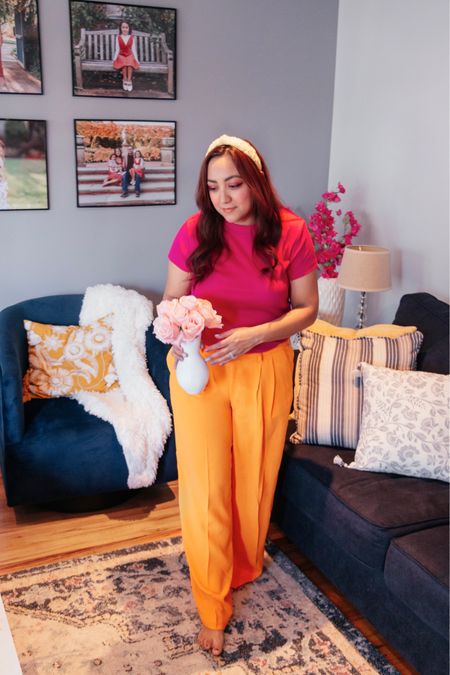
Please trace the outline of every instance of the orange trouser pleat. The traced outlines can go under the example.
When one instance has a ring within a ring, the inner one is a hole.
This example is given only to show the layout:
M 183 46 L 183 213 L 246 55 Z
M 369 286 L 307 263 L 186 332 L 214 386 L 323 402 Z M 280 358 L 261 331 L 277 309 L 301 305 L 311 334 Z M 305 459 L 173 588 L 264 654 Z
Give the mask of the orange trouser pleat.
M 209 628 L 220 629 L 225 627 L 232 614 L 231 590 L 256 578 L 262 573 L 264 549 L 292 399 L 293 352 L 289 343 L 284 343 L 271 350 L 258 354 L 247 354 L 222 366 L 209 366 L 210 380 L 204 391 L 198 395 L 189 395 L 180 388 L 176 380 L 172 356 L 167 356 L 170 373 L 170 388 L 176 438 L 180 511 L 183 541 L 190 572 L 192 589 L 202 623 Z

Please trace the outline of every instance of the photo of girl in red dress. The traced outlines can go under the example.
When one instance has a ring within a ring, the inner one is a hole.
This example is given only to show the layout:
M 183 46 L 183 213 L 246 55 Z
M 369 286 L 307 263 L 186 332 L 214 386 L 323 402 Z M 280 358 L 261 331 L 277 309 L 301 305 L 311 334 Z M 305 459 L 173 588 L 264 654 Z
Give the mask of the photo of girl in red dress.
M 176 9 L 115 2 L 97 2 L 93 0 L 68 0 L 70 13 L 73 95 L 117 98 L 148 99 L 176 99 Z M 0 20 L 2 1 L 0 0 Z
M 122 86 L 125 91 L 133 91 L 133 85 L 132 80 L 134 70 L 139 69 L 140 65 L 137 54 L 135 42 L 130 24 L 123 20 L 120 25 L 119 32 L 116 43 L 116 49 L 113 61 L 113 67 L 117 70 L 121 70 L 122 74 Z

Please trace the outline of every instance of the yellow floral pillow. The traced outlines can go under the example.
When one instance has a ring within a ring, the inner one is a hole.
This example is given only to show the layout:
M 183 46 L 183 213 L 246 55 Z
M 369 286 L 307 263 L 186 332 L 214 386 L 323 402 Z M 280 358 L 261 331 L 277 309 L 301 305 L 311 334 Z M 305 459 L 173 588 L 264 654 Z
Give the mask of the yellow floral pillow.
M 26 402 L 32 398 L 52 398 L 69 396 L 81 390 L 103 392 L 118 386 L 118 379 L 113 360 L 111 345 L 111 326 L 109 317 L 105 317 L 87 326 L 61 326 L 41 323 L 25 320 L 24 325 L 26 330 L 29 350 L 29 367 L 24 377 L 23 388 L 23 398 Z

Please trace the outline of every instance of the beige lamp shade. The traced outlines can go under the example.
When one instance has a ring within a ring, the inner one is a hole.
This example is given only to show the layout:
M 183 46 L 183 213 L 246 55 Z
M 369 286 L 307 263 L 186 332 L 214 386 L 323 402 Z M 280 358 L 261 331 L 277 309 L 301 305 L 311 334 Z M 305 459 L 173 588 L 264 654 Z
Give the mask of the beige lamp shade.
M 362 245 L 352 245 L 345 247 L 342 261 L 338 277 L 338 285 L 345 289 L 366 292 L 376 292 L 388 290 L 391 286 L 390 254 L 389 250 L 378 246 Z

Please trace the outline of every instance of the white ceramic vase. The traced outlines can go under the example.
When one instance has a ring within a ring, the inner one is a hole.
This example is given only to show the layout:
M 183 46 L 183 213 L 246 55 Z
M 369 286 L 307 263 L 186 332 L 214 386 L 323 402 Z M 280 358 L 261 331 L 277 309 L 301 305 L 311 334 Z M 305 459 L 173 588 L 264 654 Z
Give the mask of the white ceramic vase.
M 176 376 L 179 384 L 188 394 L 197 394 L 201 393 L 208 383 L 209 377 L 209 371 L 206 363 L 200 353 L 200 336 L 192 341 L 181 341 L 181 345 L 186 355 L 184 359 L 177 362 L 176 369 Z
M 329 278 L 319 277 L 318 281 L 319 299 L 319 305 L 318 318 L 337 326 L 341 325 L 343 316 L 345 299 L 345 290 L 339 286 L 337 278 Z

